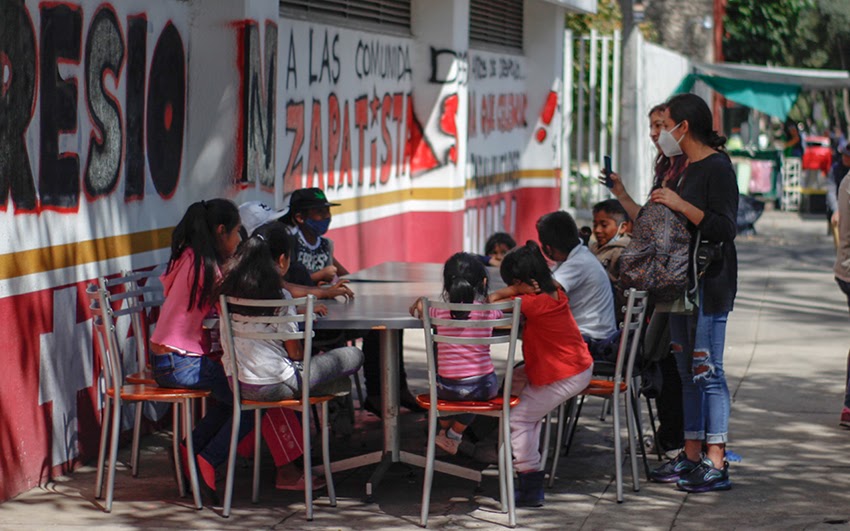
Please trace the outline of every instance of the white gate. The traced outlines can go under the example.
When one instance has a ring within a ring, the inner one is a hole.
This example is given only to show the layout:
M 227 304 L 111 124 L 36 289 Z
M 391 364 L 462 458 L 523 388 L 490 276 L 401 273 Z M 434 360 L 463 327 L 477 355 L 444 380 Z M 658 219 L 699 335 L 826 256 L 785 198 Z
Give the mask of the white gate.
M 562 208 L 572 212 L 578 217 L 590 218 L 590 210 L 595 203 L 609 197 L 610 193 L 597 181 L 604 155 L 610 155 L 613 169 L 619 168 L 618 144 L 620 119 L 621 67 L 621 35 L 618 30 L 611 35 L 600 35 L 595 29 L 588 35 L 575 36 L 571 30 L 566 30 L 565 35 L 563 99 L 564 105 L 564 140 L 562 174 Z

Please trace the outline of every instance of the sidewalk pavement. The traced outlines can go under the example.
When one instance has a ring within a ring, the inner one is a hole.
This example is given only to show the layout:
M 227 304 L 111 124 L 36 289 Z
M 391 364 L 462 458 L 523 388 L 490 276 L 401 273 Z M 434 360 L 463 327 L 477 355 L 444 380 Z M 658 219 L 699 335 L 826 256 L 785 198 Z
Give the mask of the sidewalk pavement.
M 653 484 L 642 479 L 640 492 L 631 491 L 627 462 L 625 503 L 616 504 L 611 420 L 599 421 L 600 401 L 588 402 L 569 457 L 562 459 L 555 488 L 546 491 L 546 507 L 518 510 L 518 529 L 700 529 L 765 528 L 800 529 L 823 528 L 850 522 L 850 465 L 846 456 L 850 432 L 838 427 L 843 394 L 847 352 L 850 343 L 847 306 L 831 275 L 833 250 L 824 220 L 802 220 L 792 213 L 766 212 L 757 225 L 759 235 L 739 239 L 740 280 L 736 307 L 729 320 L 725 364 L 733 400 L 729 448 L 744 458 L 730 467 L 734 488 L 729 492 L 686 494 L 669 485 Z M 98 527 L 133 529 L 417 529 L 422 471 L 396 464 L 376 491 L 374 504 L 364 502 L 364 485 L 373 467 L 335 474 L 339 505 L 330 509 L 325 496 L 316 501 L 314 522 L 304 520 L 303 494 L 274 490 L 271 460 L 267 456 L 259 505 L 250 504 L 250 468 L 246 466 L 237 473 L 233 516 L 223 519 L 218 508 L 191 509 L 191 498 L 178 498 L 169 463 L 167 433 L 146 437 L 139 478 L 132 478 L 125 466 L 117 474 L 113 513 L 103 513 L 101 501 L 93 499 L 94 467 L 88 466 L 0 505 L 0 529 L 72 529 Z M 436 473 L 429 524 L 432 529 L 494 529 L 508 521 L 498 510 L 498 488 L 494 475 L 486 477 L 479 493 L 473 483 Z M 358 426 L 351 440 L 333 442 L 335 457 L 354 455 L 380 447 L 380 421 L 366 413 L 358 413 Z M 406 366 L 413 389 L 424 389 L 425 365 L 421 333 L 405 333 Z M 403 448 L 421 452 L 427 424 L 422 415 L 407 414 L 402 417 Z M 118 461 L 126 462 L 128 451 L 123 448 Z

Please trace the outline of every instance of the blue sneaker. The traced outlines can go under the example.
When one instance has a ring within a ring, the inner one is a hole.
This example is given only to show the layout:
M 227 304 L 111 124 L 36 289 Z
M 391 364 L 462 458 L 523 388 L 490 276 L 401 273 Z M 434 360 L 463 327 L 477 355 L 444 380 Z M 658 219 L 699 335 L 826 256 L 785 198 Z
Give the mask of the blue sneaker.
M 676 482 L 682 477 L 696 468 L 700 463 L 688 460 L 686 453 L 682 450 L 675 458 L 660 466 L 652 470 L 649 475 L 651 481 L 662 483 L 672 483 Z
M 681 477 L 677 483 L 677 487 L 682 491 L 697 493 L 731 489 L 732 485 L 728 472 L 729 464 L 725 461 L 723 469 L 718 469 L 713 466 L 713 462 L 704 456 L 700 464 L 689 473 Z

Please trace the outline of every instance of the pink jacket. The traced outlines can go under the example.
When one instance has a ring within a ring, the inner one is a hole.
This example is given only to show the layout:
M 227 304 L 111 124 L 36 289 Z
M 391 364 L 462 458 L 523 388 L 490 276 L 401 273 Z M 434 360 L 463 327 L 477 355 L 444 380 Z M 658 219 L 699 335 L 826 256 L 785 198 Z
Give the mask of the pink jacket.
M 164 288 L 165 301 L 162 306 L 156 327 L 151 337 L 151 342 L 199 355 L 204 355 L 210 352 L 209 336 L 203 328 L 203 321 L 213 307 L 206 303 L 199 309 L 196 305 L 187 311 L 192 286 L 194 254 L 193 249 L 187 248 L 181 255 L 170 271 L 166 271 L 160 278 Z M 203 280 L 203 268 L 200 269 L 199 286 Z

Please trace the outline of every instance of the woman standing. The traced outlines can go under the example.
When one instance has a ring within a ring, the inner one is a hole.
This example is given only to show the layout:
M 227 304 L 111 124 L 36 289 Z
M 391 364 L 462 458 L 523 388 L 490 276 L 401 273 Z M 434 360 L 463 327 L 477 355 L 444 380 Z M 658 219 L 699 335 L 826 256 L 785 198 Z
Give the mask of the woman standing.
M 703 100 L 692 93 L 673 96 L 667 103 L 663 130 L 659 133 L 658 144 L 666 158 L 687 155 L 688 165 L 675 190 L 666 182 L 652 191 L 650 200 L 663 204 L 686 218 L 692 236 L 691 253 L 699 245 L 714 252 L 714 260 L 701 269 L 698 279 L 698 311 L 693 315 L 670 314 L 670 329 L 673 349 L 682 383 L 685 446 L 680 455 L 651 472 L 651 479 L 660 482 L 676 482 L 680 489 L 691 492 L 704 492 L 732 488 L 725 457 L 730 409 L 730 398 L 723 367 L 723 355 L 728 314 L 732 310 L 737 286 L 737 256 L 734 244 L 738 198 L 737 180 L 729 158 L 723 150 L 726 139 L 713 131 L 711 111 Z M 632 201 L 621 186 L 614 186 L 614 192 L 621 201 Z

